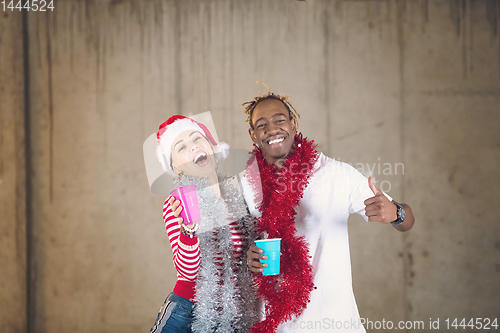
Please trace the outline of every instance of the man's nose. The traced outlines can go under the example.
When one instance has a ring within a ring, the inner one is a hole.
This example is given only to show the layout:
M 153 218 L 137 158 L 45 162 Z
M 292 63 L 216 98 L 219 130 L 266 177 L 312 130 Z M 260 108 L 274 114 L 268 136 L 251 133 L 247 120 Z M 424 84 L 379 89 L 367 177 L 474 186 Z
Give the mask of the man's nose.
M 272 135 L 277 133 L 279 129 L 280 129 L 278 125 L 273 122 L 270 122 L 267 128 L 267 134 L 271 134 Z

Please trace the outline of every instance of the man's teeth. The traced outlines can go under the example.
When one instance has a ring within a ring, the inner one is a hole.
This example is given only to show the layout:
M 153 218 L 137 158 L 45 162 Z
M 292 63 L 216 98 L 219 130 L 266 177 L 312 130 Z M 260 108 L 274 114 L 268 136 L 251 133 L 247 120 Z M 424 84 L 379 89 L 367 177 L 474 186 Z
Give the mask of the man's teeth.
M 204 153 L 200 153 L 202 154 L 197 155 L 194 160 L 194 163 L 197 163 L 198 162 L 200 158 L 205 157 L 206 157 L 206 154 Z
M 285 139 L 283 138 L 277 138 L 279 139 L 274 139 L 269 141 L 268 144 L 270 144 L 270 145 L 275 143 L 279 143 L 283 141 Z

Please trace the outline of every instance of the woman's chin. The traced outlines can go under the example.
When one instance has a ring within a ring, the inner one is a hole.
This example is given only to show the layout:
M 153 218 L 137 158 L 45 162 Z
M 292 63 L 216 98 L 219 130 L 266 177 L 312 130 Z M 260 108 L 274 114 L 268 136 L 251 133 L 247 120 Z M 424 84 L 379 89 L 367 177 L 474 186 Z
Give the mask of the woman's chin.
M 208 164 L 200 165 L 195 164 L 188 166 L 190 167 L 183 170 L 182 170 L 184 174 L 195 177 L 206 178 L 214 174 L 215 172 L 215 166 L 210 163 L 206 163 Z

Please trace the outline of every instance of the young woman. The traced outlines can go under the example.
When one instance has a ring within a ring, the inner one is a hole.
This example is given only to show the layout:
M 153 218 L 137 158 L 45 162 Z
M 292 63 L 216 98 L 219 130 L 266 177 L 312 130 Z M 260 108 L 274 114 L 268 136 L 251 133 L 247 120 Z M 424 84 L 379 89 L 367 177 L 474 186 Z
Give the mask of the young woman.
M 179 215 L 182 208 L 172 196 L 166 199 L 163 210 L 163 216 L 173 254 L 173 261 L 177 271 L 177 283 L 160 310 L 156 321 L 150 332 L 247 332 L 256 319 L 255 292 L 250 271 L 246 264 L 246 254 L 250 244 L 255 240 L 254 220 L 249 214 L 242 196 L 237 189 L 230 184 L 229 180 L 217 174 L 217 160 L 213 150 L 217 144 L 206 127 L 189 118 L 177 115 L 170 118 L 159 127 L 157 155 L 164 169 L 174 176 L 177 187 L 193 184 L 197 185 L 201 219 L 197 225 L 186 225 Z

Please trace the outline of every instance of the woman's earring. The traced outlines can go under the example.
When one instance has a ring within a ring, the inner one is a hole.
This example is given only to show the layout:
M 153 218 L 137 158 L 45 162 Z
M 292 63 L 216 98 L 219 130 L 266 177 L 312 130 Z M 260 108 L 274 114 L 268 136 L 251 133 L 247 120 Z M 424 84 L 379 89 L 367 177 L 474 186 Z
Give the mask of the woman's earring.
M 173 169 L 178 176 L 179 176 L 184 172 L 180 171 L 179 171 L 178 167 L 177 167 L 173 165 L 173 167 L 172 165 Z
M 184 172 L 181 170 L 179 170 L 179 168 L 174 166 L 174 170 L 177 174 L 179 177 L 184 176 Z

